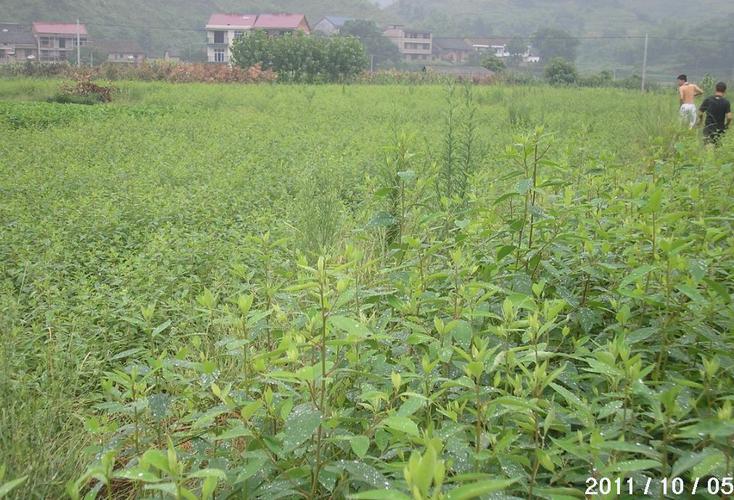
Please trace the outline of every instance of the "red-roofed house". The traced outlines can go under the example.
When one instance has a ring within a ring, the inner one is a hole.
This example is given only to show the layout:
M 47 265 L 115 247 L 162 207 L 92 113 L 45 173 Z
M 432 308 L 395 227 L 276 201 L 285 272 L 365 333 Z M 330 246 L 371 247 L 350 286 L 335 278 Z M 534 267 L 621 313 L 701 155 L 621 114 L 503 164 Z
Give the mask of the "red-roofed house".
M 235 39 L 253 29 L 261 29 L 272 35 L 280 35 L 291 32 L 300 31 L 309 34 L 310 28 L 303 14 L 264 14 L 260 15 L 240 14 L 213 14 L 206 25 L 208 61 L 214 63 L 229 63 L 231 58 L 231 46 Z
M 257 20 L 255 24 L 255 29 L 265 30 L 269 35 L 280 35 L 297 31 L 301 31 L 305 34 L 310 34 L 311 30 L 306 18 L 303 14 L 263 14 L 258 16 Z
M 86 46 L 88 43 L 88 33 L 85 25 L 72 23 L 60 23 L 34 22 L 32 26 L 32 30 L 38 44 L 39 60 L 45 62 L 56 62 L 69 60 L 77 47 L 77 37 L 80 41 L 80 46 Z

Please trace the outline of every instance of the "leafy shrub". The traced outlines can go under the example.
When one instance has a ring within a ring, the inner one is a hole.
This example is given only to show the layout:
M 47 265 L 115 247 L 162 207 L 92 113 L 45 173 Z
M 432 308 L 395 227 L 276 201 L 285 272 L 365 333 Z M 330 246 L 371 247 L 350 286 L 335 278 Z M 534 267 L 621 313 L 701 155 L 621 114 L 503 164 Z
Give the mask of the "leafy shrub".
M 0 76 L 7 77 L 21 77 L 44 78 L 51 77 L 66 76 L 72 67 L 67 63 L 44 63 L 27 61 L 22 63 L 0 64 Z
M 355 77 L 368 66 L 364 46 L 357 38 L 347 37 L 309 37 L 298 33 L 272 38 L 263 31 L 259 30 L 236 39 L 232 48 L 232 56 L 235 64 L 241 68 L 247 68 L 258 65 L 276 72 L 282 81 L 303 82 L 340 82 Z
M 574 64 L 565 60 L 565 59 L 558 57 L 550 60 L 545 68 L 544 73 L 546 80 L 553 85 L 571 85 L 577 82 L 578 78 L 578 74 Z
M 110 85 L 101 85 L 92 81 L 93 73 L 88 71 L 86 72 L 77 72 L 76 77 L 74 82 L 65 82 L 61 84 L 59 93 L 50 99 L 51 102 L 85 104 L 94 104 L 111 102 L 113 94 L 117 89 Z
M 506 65 L 504 61 L 500 58 L 492 54 L 486 55 L 481 59 L 481 66 L 487 69 L 496 73 L 501 73 L 506 69 Z

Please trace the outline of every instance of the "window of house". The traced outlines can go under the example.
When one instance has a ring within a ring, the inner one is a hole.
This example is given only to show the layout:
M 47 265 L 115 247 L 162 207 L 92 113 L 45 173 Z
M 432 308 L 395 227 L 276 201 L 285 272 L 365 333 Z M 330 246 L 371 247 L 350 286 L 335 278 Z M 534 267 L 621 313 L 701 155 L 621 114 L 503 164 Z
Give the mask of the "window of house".
M 58 42 L 59 44 L 59 48 L 66 48 L 66 39 L 64 38 L 60 38 Z
M 244 32 L 242 31 L 235 31 L 234 33 L 234 37 L 237 38 L 238 38 L 244 35 Z
M 225 36 L 224 38 L 225 32 L 221 31 L 217 31 L 215 32 L 214 33 L 214 43 L 221 44 L 225 43 Z
M 226 62 L 225 61 L 225 50 L 223 49 L 215 49 L 214 52 L 214 61 L 220 63 Z
M 49 38 L 47 37 L 41 37 L 41 46 L 46 47 L 50 46 L 49 45 Z

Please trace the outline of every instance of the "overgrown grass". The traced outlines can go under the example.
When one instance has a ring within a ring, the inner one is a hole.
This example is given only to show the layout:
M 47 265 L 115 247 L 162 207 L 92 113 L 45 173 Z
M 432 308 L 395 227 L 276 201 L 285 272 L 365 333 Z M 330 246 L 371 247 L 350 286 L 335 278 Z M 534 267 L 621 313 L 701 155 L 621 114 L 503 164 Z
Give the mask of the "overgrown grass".
M 218 495 L 341 497 L 387 484 L 397 497 L 416 488 L 425 496 L 464 485 L 546 497 L 582 490 L 590 473 L 648 476 L 731 474 L 731 340 L 733 139 L 715 151 L 702 148 L 696 135 L 675 125 L 675 104 L 666 96 L 603 90 L 477 87 L 468 98 L 457 88 L 452 136 L 448 137 L 446 88 L 425 86 L 229 86 L 123 83 L 114 103 L 98 107 L 38 103 L 54 92 L 55 82 L 0 81 L 0 129 L 8 139 L 0 147 L 0 452 L 9 479 L 28 477 L 14 492 L 20 498 L 62 497 L 66 485 L 120 497 L 139 495 L 151 487 L 181 495 L 184 488 L 202 496 L 216 486 Z M 464 190 L 445 188 L 458 172 Z M 455 144 L 456 156 L 449 160 L 446 144 Z

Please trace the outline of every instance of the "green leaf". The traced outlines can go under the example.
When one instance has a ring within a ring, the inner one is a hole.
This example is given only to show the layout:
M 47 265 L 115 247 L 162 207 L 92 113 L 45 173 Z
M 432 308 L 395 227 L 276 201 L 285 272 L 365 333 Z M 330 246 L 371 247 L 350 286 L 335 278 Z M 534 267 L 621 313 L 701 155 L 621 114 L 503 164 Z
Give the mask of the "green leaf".
M 705 304 L 707 301 L 699 291 L 694 287 L 687 285 L 679 285 L 678 290 L 684 294 L 694 302 L 700 304 Z
M 322 415 L 316 407 L 309 403 L 295 407 L 286 421 L 284 434 L 282 442 L 282 453 L 286 454 L 291 452 L 308 440 L 321 423 L 322 419 Z
M 333 316 L 329 318 L 329 322 L 338 329 L 346 332 L 351 336 L 362 338 L 368 337 L 370 334 L 370 330 L 365 326 L 356 320 L 355 319 L 343 316 Z
M 622 461 L 609 465 L 601 470 L 602 475 L 610 473 L 627 473 L 659 468 L 662 464 L 656 460 L 641 459 L 643 460 L 638 460 Z
M 162 324 L 153 329 L 151 333 L 151 336 L 155 337 L 171 326 L 172 323 L 170 319 Z
M 188 477 L 193 478 L 200 478 L 198 479 L 204 478 L 215 477 L 222 480 L 226 480 L 227 478 L 226 474 L 223 470 L 211 468 L 203 469 L 194 472 L 188 475 Z
M 397 416 L 392 416 L 383 420 L 382 424 L 390 429 L 398 431 L 418 438 L 420 434 L 417 424 L 407 417 Z
M 402 404 L 397 413 L 397 416 L 408 417 L 414 414 L 424 406 L 425 406 L 426 402 L 425 400 L 418 397 L 413 396 L 410 397 Z
M 148 449 L 143 455 L 141 459 L 141 463 L 147 465 L 151 466 L 161 471 L 166 472 L 170 472 L 169 462 L 166 454 L 161 451 L 157 449 Z
M 0 485 L 0 498 L 7 496 L 11 491 L 18 487 L 22 484 L 27 480 L 28 476 L 27 475 L 11 481 L 10 481 Z
M 711 447 L 709 447 L 698 453 L 686 453 L 677 460 L 673 466 L 672 470 L 671 477 L 680 477 L 685 472 L 686 472 L 710 457 L 724 457 L 721 451 Z M 691 477 L 701 477 L 697 475 Z
M 261 456 L 253 457 L 251 460 L 250 459 L 244 467 L 240 469 L 240 472 L 236 479 L 235 484 L 237 484 L 245 481 L 254 475 L 261 470 L 268 460 L 268 456 Z
M 504 490 L 516 482 L 518 480 L 487 480 L 462 486 L 449 491 L 446 496 L 446 500 L 463 500 L 476 498 L 480 496 L 495 492 Z
M 350 480 L 362 482 L 374 488 L 380 488 L 383 492 L 393 487 L 392 486 L 391 482 L 379 471 L 373 467 L 363 462 L 355 461 L 346 461 L 340 460 L 335 464 L 349 472 Z
M 369 448 L 370 442 L 368 436 L 355 436 L 350 439 L 350 443 L 352 451 L 360 458 L 364 458 Z
M 627 275 L 620 283 L 618 288 L 620 289 L 625 288 L 629 285 L 635 282 L 650 272 L 655 269 L 655 266 L 649 265 L 644 265 L 637 268 Z

